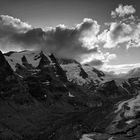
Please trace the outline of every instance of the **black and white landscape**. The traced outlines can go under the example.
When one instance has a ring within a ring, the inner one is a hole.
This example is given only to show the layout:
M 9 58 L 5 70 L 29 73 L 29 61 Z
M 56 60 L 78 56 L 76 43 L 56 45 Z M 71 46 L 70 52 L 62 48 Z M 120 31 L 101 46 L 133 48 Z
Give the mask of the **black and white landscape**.
M 6 0 L 0 1 L 0 95 L 0 140 L 140 140 L 140 47 L 140 8 L 138 0 L 129 1 L 97 0 L 79 0 L 75 1 L 63 0 L 32 0 L 28 1 Z

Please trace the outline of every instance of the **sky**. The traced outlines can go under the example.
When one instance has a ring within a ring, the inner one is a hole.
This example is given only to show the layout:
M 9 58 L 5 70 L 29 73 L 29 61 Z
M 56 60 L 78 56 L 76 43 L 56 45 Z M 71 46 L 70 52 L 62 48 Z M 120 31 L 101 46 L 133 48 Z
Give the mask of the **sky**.
M 140 8 L 140 1 L 136 0 L 0 0 L 0 48 L 2 52 L 5 52 L 13 50 L 18 51 L 26 49 L 42 49 L 49 52 L 54 53 L 56 56 L 64 58 L 73 58 L 82 63 L 83 64 L 87 63 L 103 70 L 108 71 L 112 71 L 116 73 L 124 73 L 135 67 L 140 67 Z

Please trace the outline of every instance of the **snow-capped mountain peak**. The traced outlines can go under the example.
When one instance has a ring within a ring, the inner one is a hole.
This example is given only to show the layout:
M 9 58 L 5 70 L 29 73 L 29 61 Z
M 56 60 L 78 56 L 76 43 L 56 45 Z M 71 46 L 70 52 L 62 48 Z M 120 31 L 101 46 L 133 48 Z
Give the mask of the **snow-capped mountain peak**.
M 29 51 L 25 50 L 27 51 L 15 52 L 11 52 L 4 54 L 6 59 L 14 71 L 16 71 L 19 66 L 22 67 L 24 67 L 28 69 L 33 68 L 40 68 L 45 65 L 54 65 L 55 63 L 59 63 L 62 69 L 66 72 L 67 78 L 70 82 L 76 83 L 78 85 L 85 85 L 89 84 L 94 81 L 96 84 L 97 80 L 99 82 L 103 80 L 102 77 L 106 76 L 105 75 L 104 73 L 92 67 L 82 65 L 75 60 L 70 59 L 58 58 L 56 59 L 53 55 L 46 53 L 45 53 L 42 51 Z

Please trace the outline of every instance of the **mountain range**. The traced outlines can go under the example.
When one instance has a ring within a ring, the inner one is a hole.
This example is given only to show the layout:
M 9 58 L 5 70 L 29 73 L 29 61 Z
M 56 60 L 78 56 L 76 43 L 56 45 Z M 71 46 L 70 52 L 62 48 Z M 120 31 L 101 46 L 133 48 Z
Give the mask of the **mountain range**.
M 19 52 L 9 52 L 4 54 L 0 51 L 0 127 L 0 139 L 5 140 L 133 140 L 140 140 L 140 97 L 139 93 L 140 87 L 140 69 L 138 68 L 132 70 L 128 73 L 122 76 L 116 76 L 99 70 L 88 64 L 82 65 L 74 59 L 57 58 L 55 55 L 41 51 L 32 51 L 27 50 Z

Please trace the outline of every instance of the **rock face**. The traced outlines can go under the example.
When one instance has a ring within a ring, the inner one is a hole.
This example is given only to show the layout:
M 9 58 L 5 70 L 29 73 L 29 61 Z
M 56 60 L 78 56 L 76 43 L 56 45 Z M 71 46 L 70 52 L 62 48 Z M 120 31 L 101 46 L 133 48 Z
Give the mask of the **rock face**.
M 55 58 L 54 54 L 46 54 L 43 52 L 22 51 L 24 52 L 10 52 L 4 55 L 0 51 L 0 139 L 13 140 L 82 140 L 86 137 L 90 137 L 90 139 L 99 140 L 103 139 L 108 140 L 112 138 L 120 140 L 127 140 L 131 139 L 138 140 L 140 139 L 139 134 L 140 127 L 139 114 L 139 89 L 140 85 L 139 78 L 130 78 L 118 85 L 115 80 L 105 81 L 105 74 L 101 71 L 89 66 L 83 66 L 74 60 L 62 59 Z
M 0 77 L 1 75 L 0 79 L 5 80 L 5 78 L 6 78 L 11 75 L 13 74 L 13 72 L 9 64 L 5 59 L 5 58 L 2 53 L 1 51 L 0 53 L 0 65 L 1 63 L 0 72 Z

